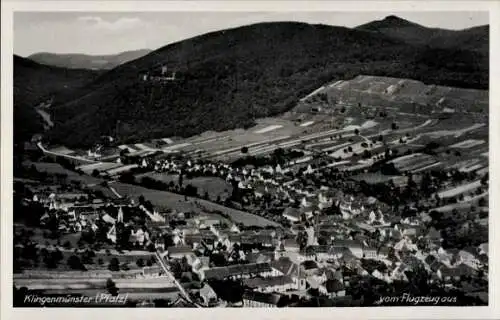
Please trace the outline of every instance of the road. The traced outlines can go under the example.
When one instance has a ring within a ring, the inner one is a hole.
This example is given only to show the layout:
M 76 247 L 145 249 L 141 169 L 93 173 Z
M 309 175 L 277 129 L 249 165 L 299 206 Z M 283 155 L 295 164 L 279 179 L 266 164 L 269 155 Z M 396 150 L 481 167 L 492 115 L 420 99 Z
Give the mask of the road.
M 76 160 L 88 163 L 98 163 L 98 161 L 91 160 L 81 157 L 68 155 L 60 153 L 53 152 L 46 149 L 45 148 L 40 141 L 39 143 L 38 141 L 37 146 L 43 153 L 61 157 L 69 159 Z
M 161 267 L 169 279 L 176 285 L 184 299 L 185 299 L 190 303 L 194 304 L 197 308 L 201 308 L 201 306 L 193 302 L 189 295 L 185 290 L 183 286 L 179 283 L 171 273 L 168 268 L 160 252 L 156 251 L 158 252 L 154 253 L 158 263 Z

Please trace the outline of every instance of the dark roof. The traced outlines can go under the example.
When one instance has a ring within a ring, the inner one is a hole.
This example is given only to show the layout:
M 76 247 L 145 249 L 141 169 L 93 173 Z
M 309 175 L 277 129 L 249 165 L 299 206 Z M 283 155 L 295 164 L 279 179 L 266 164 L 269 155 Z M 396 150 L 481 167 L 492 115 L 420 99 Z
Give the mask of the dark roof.
M 326 245 L 314 245 L 310 246 L 307 246 L 304 251 L 302 252 L 307 254 L 324 253 L 328 253 L 330 248 L 330 246 Z
M 390 251 L 390 248 L 386 246 L 381 246 L 378 250 L 377 254 L 378 253 L 379 254 L 383 254 L 388 255 Z
M 286 275 L 290 275 L 297 271 L 297 264 L 293 263 L 288 257 L 281 257 L 277 260 L 275 260 L 270 263 L 271 267 L 281 272 Z
M 293 283 L 292 277 L 285 275 L 282 276 L 273 277 L 267 278 L 257 278 L 245 279 L 243 282 L 244 285 L 251 288 L 267 287 L 271 286 L 282 285 Z
M 283 239 L 282 242 L 285 247 L 293 247 L 298 248 L 299 246 L 299 245 L 295 239 L 287 238 L 288 239 Z
M 273 239 L 270 235 L 266 235 L 254 234 L 252 235 L 245 235 L 241 236 L 239 241 L 242 243 L 261 244 L 271 244 L 273 243 Z
M 337 247 L 356 248 L 362 248 L 363 246 L 361 242 L 354 240 L 334 240 L 332 244 L 333 247 Z
M 247 264 L 234 265 L 223 267 L 212 268 L 205 271 L 205 277 L 208 279 L 217 279 L 222 280 L 231 276 L 254 273 L 258 273 L 270 271 L 272 270 L 269 263 L 253 263 Z
M 200 243 L 203 238 L 201 234 L 187 234 L 183 236 L 186 243 L 191 244 L 195 242 Z
M 317 268 L 318 267 L 316 263 L 315 262 L 311 260 L 308 260 L 301 263 L 301 264 L 306 270 L 313 269 Z
M 475 273 L 474 269 L 464 264 L 460 264 L 460 265 L 454 268 L 448 268 L 444 267 L 440 269 L 442 275 L 444 276 L 457 277 L 471 275 Z
M 426 236 L 428 238 L 432 240 L 436 240 L 441 239 L 441 234 L 438 230 L 433 227 L 431 227 L 428 232 Z
M 344 285 L 338 280 L 336 279 L 330 279 L 332 280 L 327 280 L 324 285 L 329 293 L 341 291 L 345 289 Z
M 430 265 L 438 260 L 437 259 L 436 257 L 432 255 L 428 255 L 425 259 L 425 262 Z
M 264 303 L 273 305 L 277 305 L 282 298 L 284 296 L 274 293 L 265 293 L 248 290 L 245 290 L 243 297 L 244 300 L 249 300 Z
M 189 246 L 173 246 L 167 248 L 168 254 L 190 253 L 192 253 L 192 248 Z
M 300 219 L 301 212 L 300 211 L 298 208 L 289 207 L 284 210 L 283 215 L 285 215 L 293 217 L 297 219 Z

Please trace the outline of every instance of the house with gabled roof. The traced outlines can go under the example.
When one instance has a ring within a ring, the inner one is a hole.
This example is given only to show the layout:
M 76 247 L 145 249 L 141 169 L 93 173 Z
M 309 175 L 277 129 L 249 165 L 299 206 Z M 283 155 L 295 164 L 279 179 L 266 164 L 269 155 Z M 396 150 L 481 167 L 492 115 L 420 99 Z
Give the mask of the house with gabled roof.
M 249 290 L 245 290 L 243 294 L 243 307 L 264 308 L 276 308 L 281 302 L 285 300 L 285 296 L 275 293 L 267 293 Z
M 461 278 L 465 276 L 472 276 L 476 274 L 476 271 L 472 268 L 464 264 L 461 264 L 453 268 L 449 268 L 445 266 L 439 269 L 437 272 L 438 277 L 444 282 L 448 284 L 458 281 L 460 281 Z
M 173 259 L 181 259 L 184 257 L 190 256 L 194 255 L 194 253 L 191 246 L 183 245 L 179 245 L 181 246 L 172 246 L 167 248 L 168 256 Z
M 476 270 L 478 270 L 481 266 L 482 265 L 478 257 L 479 256 L 477 251 L 476 248 L 472 247 L 466 247 L 458 252 L 457 257 L 457 264 L 459 264 L 463 263 L 468 266 Z
M 297 290 L 296 282 L 290 276 L 286 275 L 280 275 L 280 276 L 264 278 L 251 278 L 243 280 L 243 286 L 251 289 L 255 291 L 264 292 L 285 292 L 289 290 Z
M 283 213 L 283 217 L 287 219 L 293 223 L 300 221 L 302 211 L 298 208 L 289 207 L 285 209 Z

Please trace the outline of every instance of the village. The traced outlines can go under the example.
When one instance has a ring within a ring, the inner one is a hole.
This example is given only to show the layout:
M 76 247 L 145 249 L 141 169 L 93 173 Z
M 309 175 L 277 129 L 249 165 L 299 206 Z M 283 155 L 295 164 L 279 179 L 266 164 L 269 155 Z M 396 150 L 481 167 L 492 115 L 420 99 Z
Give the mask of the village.
M 38 158 L 24 162 L 22 174 L 15 179 L 15 217 L 14 282 L 17 290 L 40 290 L 47 294 L 70 294 L 92 295 L 104 291 L 114 294 L 128 294 L 133 304 L 169 307 L 226 307 L 375 306 L 382 296 L 425 295 L 457 297 L 456 305 L 483 305 L 488 303 L 488 166 L 487 115 L 462 106 L 470 100 L 457 100 L 468 94 L 475 98 L 483 94 L 444 89 L 434 86 L 415 98 L 433 100 L 432 108 L 415 107 L 415 103 L 391 97 L 413 86 L 421 86 L 413 81 L 388 78 L 358 77 L 353 80 L 326 85 L 303 99 L 295 110 L 279 118 L 261 119 L 254 128 L 215 133 L 184 139 L 170 138 L 113 146 L 112 137 L 106 137 L 91 150 L 78 152 L 61 146 L 46 147 L 41 140 L 33 140 L 33 152 Z M 372 95 L 378 87 L 382 96 L 392 95 L 372 108 L 362 93 Z M 361 93 L 354 100 L 341 94 L 357 90 Z M 388 299 L 390 305 L 404 302 Z

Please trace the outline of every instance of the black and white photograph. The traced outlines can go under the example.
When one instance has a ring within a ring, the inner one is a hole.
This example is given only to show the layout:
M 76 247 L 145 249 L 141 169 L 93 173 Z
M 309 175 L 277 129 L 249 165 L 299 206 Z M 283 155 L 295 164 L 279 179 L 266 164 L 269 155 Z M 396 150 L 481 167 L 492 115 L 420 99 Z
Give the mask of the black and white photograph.
M 1 228 L 11 230 L 10 245 L 12 273 L 3 290 L 12 292 L 12 308 L 335 308 L 348 311 L 351 307 L 486 307 L 493 303 L 490 288 L 490 81 L 490 14 L 488 10 L 453 10 L 451 2 L 449 10 L 365 11 L 336 11 L 333 5 L 322 11 L 170 11 L 71 10 L 12 11 L 12 39 L 11 138 L 11 177 L 2 176 L 12 187 L 3 200 L 12 202 L 10 224 Z

